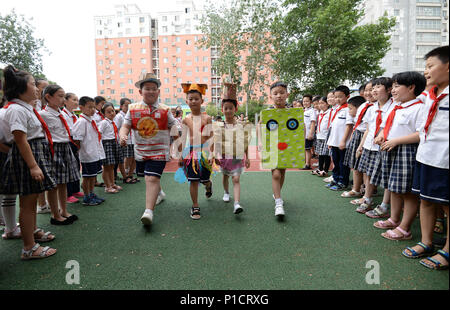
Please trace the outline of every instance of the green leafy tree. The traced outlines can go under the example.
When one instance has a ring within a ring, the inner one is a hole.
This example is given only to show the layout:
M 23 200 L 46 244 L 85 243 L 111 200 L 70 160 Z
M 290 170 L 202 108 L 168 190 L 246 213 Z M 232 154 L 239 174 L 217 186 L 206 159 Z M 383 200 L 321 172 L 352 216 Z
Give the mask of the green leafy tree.
M 380 65 L 382 59 L 390 48 L 389 34 L 395 23 L 395 18 L 382 17 L 374 24 L 360 24 L 361 19 L 364 15 L 363 0 L 307 0 L 303 1 L 291 0 L 286 0 L 283 5 L 288 12 L 282 16 L 280 15 L 272 25 L 272 32 L 277 38 L 276 71 L 281 78 L 293 86 L 295 96 L 301 89 L 307 92 L 324 94 L 327 90 L 345 82 L 356 84 L 368 79 L 381 75 L 384 71 Z
M 43 39 L 35 38 L 33 26 L 27 21 L 25 19 L 23 15 L 18 16 L 13 9 L 11 13 L 4 16 L 0 16 L 0 62 L 7 64 L 11 64 L 17 68 L 31 73 L 37 77 L 45 78 L 45 75 L 41 72 L 43 71 L 42 60 L 42 52 L 49 52 L 45 47 Z
M 206 13 L 201 21 L 200 30 L 205 36 L 198 41 L 199 46 L 213 49 L 217 56 L 213 64 L 213 70 L 219 77 L 226 77 L 225 82 L 237 83 L 239 92 L 243 91 L 246 95 L 246 115 L 248 111 L 247 104 L 252 99 L 252 95 L 259 91 L 261 87 L 267 85 L 268 81 L 267 73 L 273 65 L 274 39 L 270 32 L 270 27 L 277 14 L 276 0 L 234 0 L 225 4 L 218 5 L 217 1 L 210 1 L 205 9 Z

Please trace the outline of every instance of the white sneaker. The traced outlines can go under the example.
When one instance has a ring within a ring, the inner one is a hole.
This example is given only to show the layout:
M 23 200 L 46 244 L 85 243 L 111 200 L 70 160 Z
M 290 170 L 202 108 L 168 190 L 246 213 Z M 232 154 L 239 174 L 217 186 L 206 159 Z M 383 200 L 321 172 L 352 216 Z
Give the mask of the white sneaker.
M 275 216 L 282 217 L 286 214 L 285 213 L 284 209 L 283 204 L 276 204 L 275 207 Z
M 146 210 L 142 216 L 141 218 L 141 222 L 146 226 L 150 226 L 152 224 L 153 218 L 153 213 L 150 209 L 150 212 Z
M 158 194 L 156 202 L 156 205 L 160 204 L 165 198 L 166 196 L 166 194 L 161 190 Z
M 37 209 L 37 213 L 40 214 L 51 213 L 51 209 L 49 205 L 48 204 L 47 202 L 44 206 L 38 206 Z
M 228 193 L 224 193 L 223 200 L 225 202 L 229 202 L 230 200 L 230 194 Z
M 242 212 L 243 212 L 243 208 L 241 207 L 239 203 L 236 203 L 234 206 L 234 212 L 232 213 L 237 214 L 238 214 Z
M 334 181 L 333 176 L 329 176 L 331 177 L 325 178 L 323 180 L 324 182 L 329 183 L 333 182 Z

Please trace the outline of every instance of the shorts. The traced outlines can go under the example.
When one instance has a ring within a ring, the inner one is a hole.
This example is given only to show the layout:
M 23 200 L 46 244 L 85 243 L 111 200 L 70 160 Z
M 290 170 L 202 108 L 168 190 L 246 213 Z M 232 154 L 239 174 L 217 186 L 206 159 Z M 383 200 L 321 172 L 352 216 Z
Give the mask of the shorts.
M 102 160 L 99 160 L 95 162 L 85 163 L 81 162 L 82 170 L 82 177 L 95 177 L 103 172 L 102 167 Z
M 309 150 L 312 149 L 312 148 L 314 144 L 314 139 L 312 140 L 305 139 L 305 150 Z
M 166 165 L 166 161 L 148 160 L 144 161 L 136 161 L 136 172 L 137 176 L 141 177 L 148 176 L 154 176 L 160 179 L 164 170 Z
M 449 205 L 449 169 L 438 168 L 421 163 L 416 161 L 414 166 L 413 183 L 411 191 L 415 194 L 420 195 L 420 199 L 423 200 L 442 205 Z

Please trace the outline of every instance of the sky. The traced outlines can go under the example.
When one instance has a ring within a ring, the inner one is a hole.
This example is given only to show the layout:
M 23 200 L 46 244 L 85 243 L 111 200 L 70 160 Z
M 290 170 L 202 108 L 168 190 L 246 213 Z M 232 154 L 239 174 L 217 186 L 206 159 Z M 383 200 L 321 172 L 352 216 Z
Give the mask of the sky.
M 44 43 L 51 54 L 44 54 L 43 61 L 43 70 L 48 79 L 57 83 L 67 92 L 72 92 L 80 96 L 89 96 L 93 97 L 97 95 L 95 64 L 95 45 L 94 16 L 113 14 L 115 4 L 137 4 L 143 13 L 149 13 L 156 16 L 156 12 L 174 10 L 176 6 L 176 0 L 127 0 L 76 0 L 72 1 L 64 0 L 15 0 L 1 1 L 0 7 L 2 16 L 9 13 L 14 9 L 18 15 L 23 15 L 35 28 L 34 34 L 38 38 L 44 39 Z M 202 6 L 205 0 L 193 0 L 198 8 Z

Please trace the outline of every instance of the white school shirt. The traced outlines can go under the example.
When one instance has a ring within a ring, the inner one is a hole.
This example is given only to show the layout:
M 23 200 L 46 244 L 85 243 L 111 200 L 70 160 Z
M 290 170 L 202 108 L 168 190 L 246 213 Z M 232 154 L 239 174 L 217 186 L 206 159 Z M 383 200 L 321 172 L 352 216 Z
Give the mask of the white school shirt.
M 409 135 L 418 131 L 417 125 L 417 121 L 419 117 L 423 104 L 419 99 L 416 98 L 412 100 L 404 103 L 399 102 L 395 103 L 394 108 L 399 105 L 403 107 L 407 107 L 402 109 L 397 110 L 391 128 L 387 137 L 387 140 L 389 140 Z M 381 126 L 382 130 L 385 127 L 388 116 L 383 119 Z M 415 104 L 409 107 L 408 106 L 415 102 L 420 102 L 417 104 Z M 390 113 L 392 113 L 392 109 Z
M 103 119 L 99 111 L 96 110 L 92 118 L 97 124 L 98 125 Z
M 321 111 L 319 114 L 317 122 L 317 139 L 326 139 L 328 134 L 329 129 L 327 128 L 329 119 L 331 114 L 331 109 L 329 109 L 325 111 Z M 323 115 L 322 121 L 321 122 L 320 120 Z
M 47 105 L 45 109 L 41 110 L 39 113 L 46 123 L 52 136 L 53 142 L 56 143 L 66 143 L 70 142 L 68 133 L 62 122 L 59 117 L 61 113 L 55 110 Z
M 357 120 L 358 120 L 361 113 L 364 108 L 369 104 L 371 104 L 371 103 L 367 101 L 358 107 L 356 115 L 354 119 L 354 124 L 356 124 Z M 361 120 L 361 122 L 357 128 L 355 129 L 361 132 L 365 132 L 367 128 L 367 124 L 365 123 Z M 367 114 L 367 110 L 368 110 L 367 108 L 366 112 Z
M 354 123 L 353 118 L 349 113 L 348 107 L 342 109 L 338 112 L 335 111 L 333 114 L 334 119 L 330 126 L 330 135 L 326 145 L 334 147 L 339 147 L 339 145 L 344 136 L 345 132 L 346 126 Z M 346 142 L 346 147 L 350 144 L 350 139 L 348 138 Z
M 442 93 L 448 95 L 439 102 L 437 111 L 432 123 L 431 124 L 428 129 L 428 133 L 425 140 L 425 133 L 424 128 L 428 115 L 429 109 L 431 108 L 433 101 L 428 94 L 422 107 L 421 118 L 418 125 L 420 136 L 420 143 L 417 151 L 416 160 L 424 164 L 438 168 L 445 169 L 449 169 L 449 91 L 448 85 Z
M 34 113 L 32 105 L 29 104 L 19 99 L 15 99 L 11 101 L 18 104 L 11 104 L 6 110 L 4 118 L 11 133 L 17 130 L 23 132 L 27 135 L 27 140 L 30 140 L 38 138 L 45 138 L 45 133 L 39 120 Z
M 98 133 L 91 124 L 92 118 L 83 114 L 82 114 L 76 123 L 75 123 L 72 134 L 73 136 L 73 140 L 77 140 L 80 141 L 79 158 L 82 163 L 86 163 L 95 162 L 100 160 L 105 159 L 105 155 L 103 147 L 102 142 L 98 140 Z
M 42 110 L 42 104 L 41 100 L 37 99 L 35 102 L 35 108 L 38 112 Z
M 376 128 L 376 120 L 379 108 L 379 103 L 375 101 L 374 105 L 369 108 L 363 118 L 362 122 L 366 123 L 368 132 L 363 148 L 370 151 L 379 151 L 380 148 L 379 145 L 373 143 L 375 137 L 374 136 Z M 381 109 L 382 113 L 382 124 L 394 107 L 395 105 L 391 97 L 383 106 Z
M 304 129 L 305 134 L 305 138 L 309 136 L 311 123 L 313 121 L 317 123 L 317 113 L 315 109 L 311 107 L 304 111 L 304 119 L 305 131 Z
M 70 112 L 65 106 L 61 112 L 61 113 L 64 117 L 69 126 L 70 131 L 74 130 L 73 129 L 73 127 L 76 122 L 77 119 L 78 121 L 78 118 L 75 113 L 71 112 Z
M 102 140 L 112 140 L 116 138 L 115 135 L 113 124 L 112 125 L 113 121 L 110 120 L 106 118 L 103 120 L 98 124 L 98 128 L 102 135 Z
M 14 142 L 14 138 L 10 130 L 9 124 L 6 122 L 5 117 L 6 109 L 0 108 L 0 143 L 4 143 L 11 144 Z
M 115 115 L 114 122 L 115 122 L 119 132 L 125 120 L 125 115 L 126 115 L 123 111 L 119 111 L 116 116 Z M 128 133 L 127 145 L 129 145 L 133 144 L 133 140 L 131 130 L 130 131 L 129 135 Z
M 330 117 L 328 118 L 332 118 L 332 117 L 335 113 L 336 111 L 339 107 L 339 105 L 334 105 L 333 107 L 332 105 L 330 112 Z M 331 130 L 332 124 L 331 125 L 331 121 L 330 119 L 330 124 L 328 129 Z

